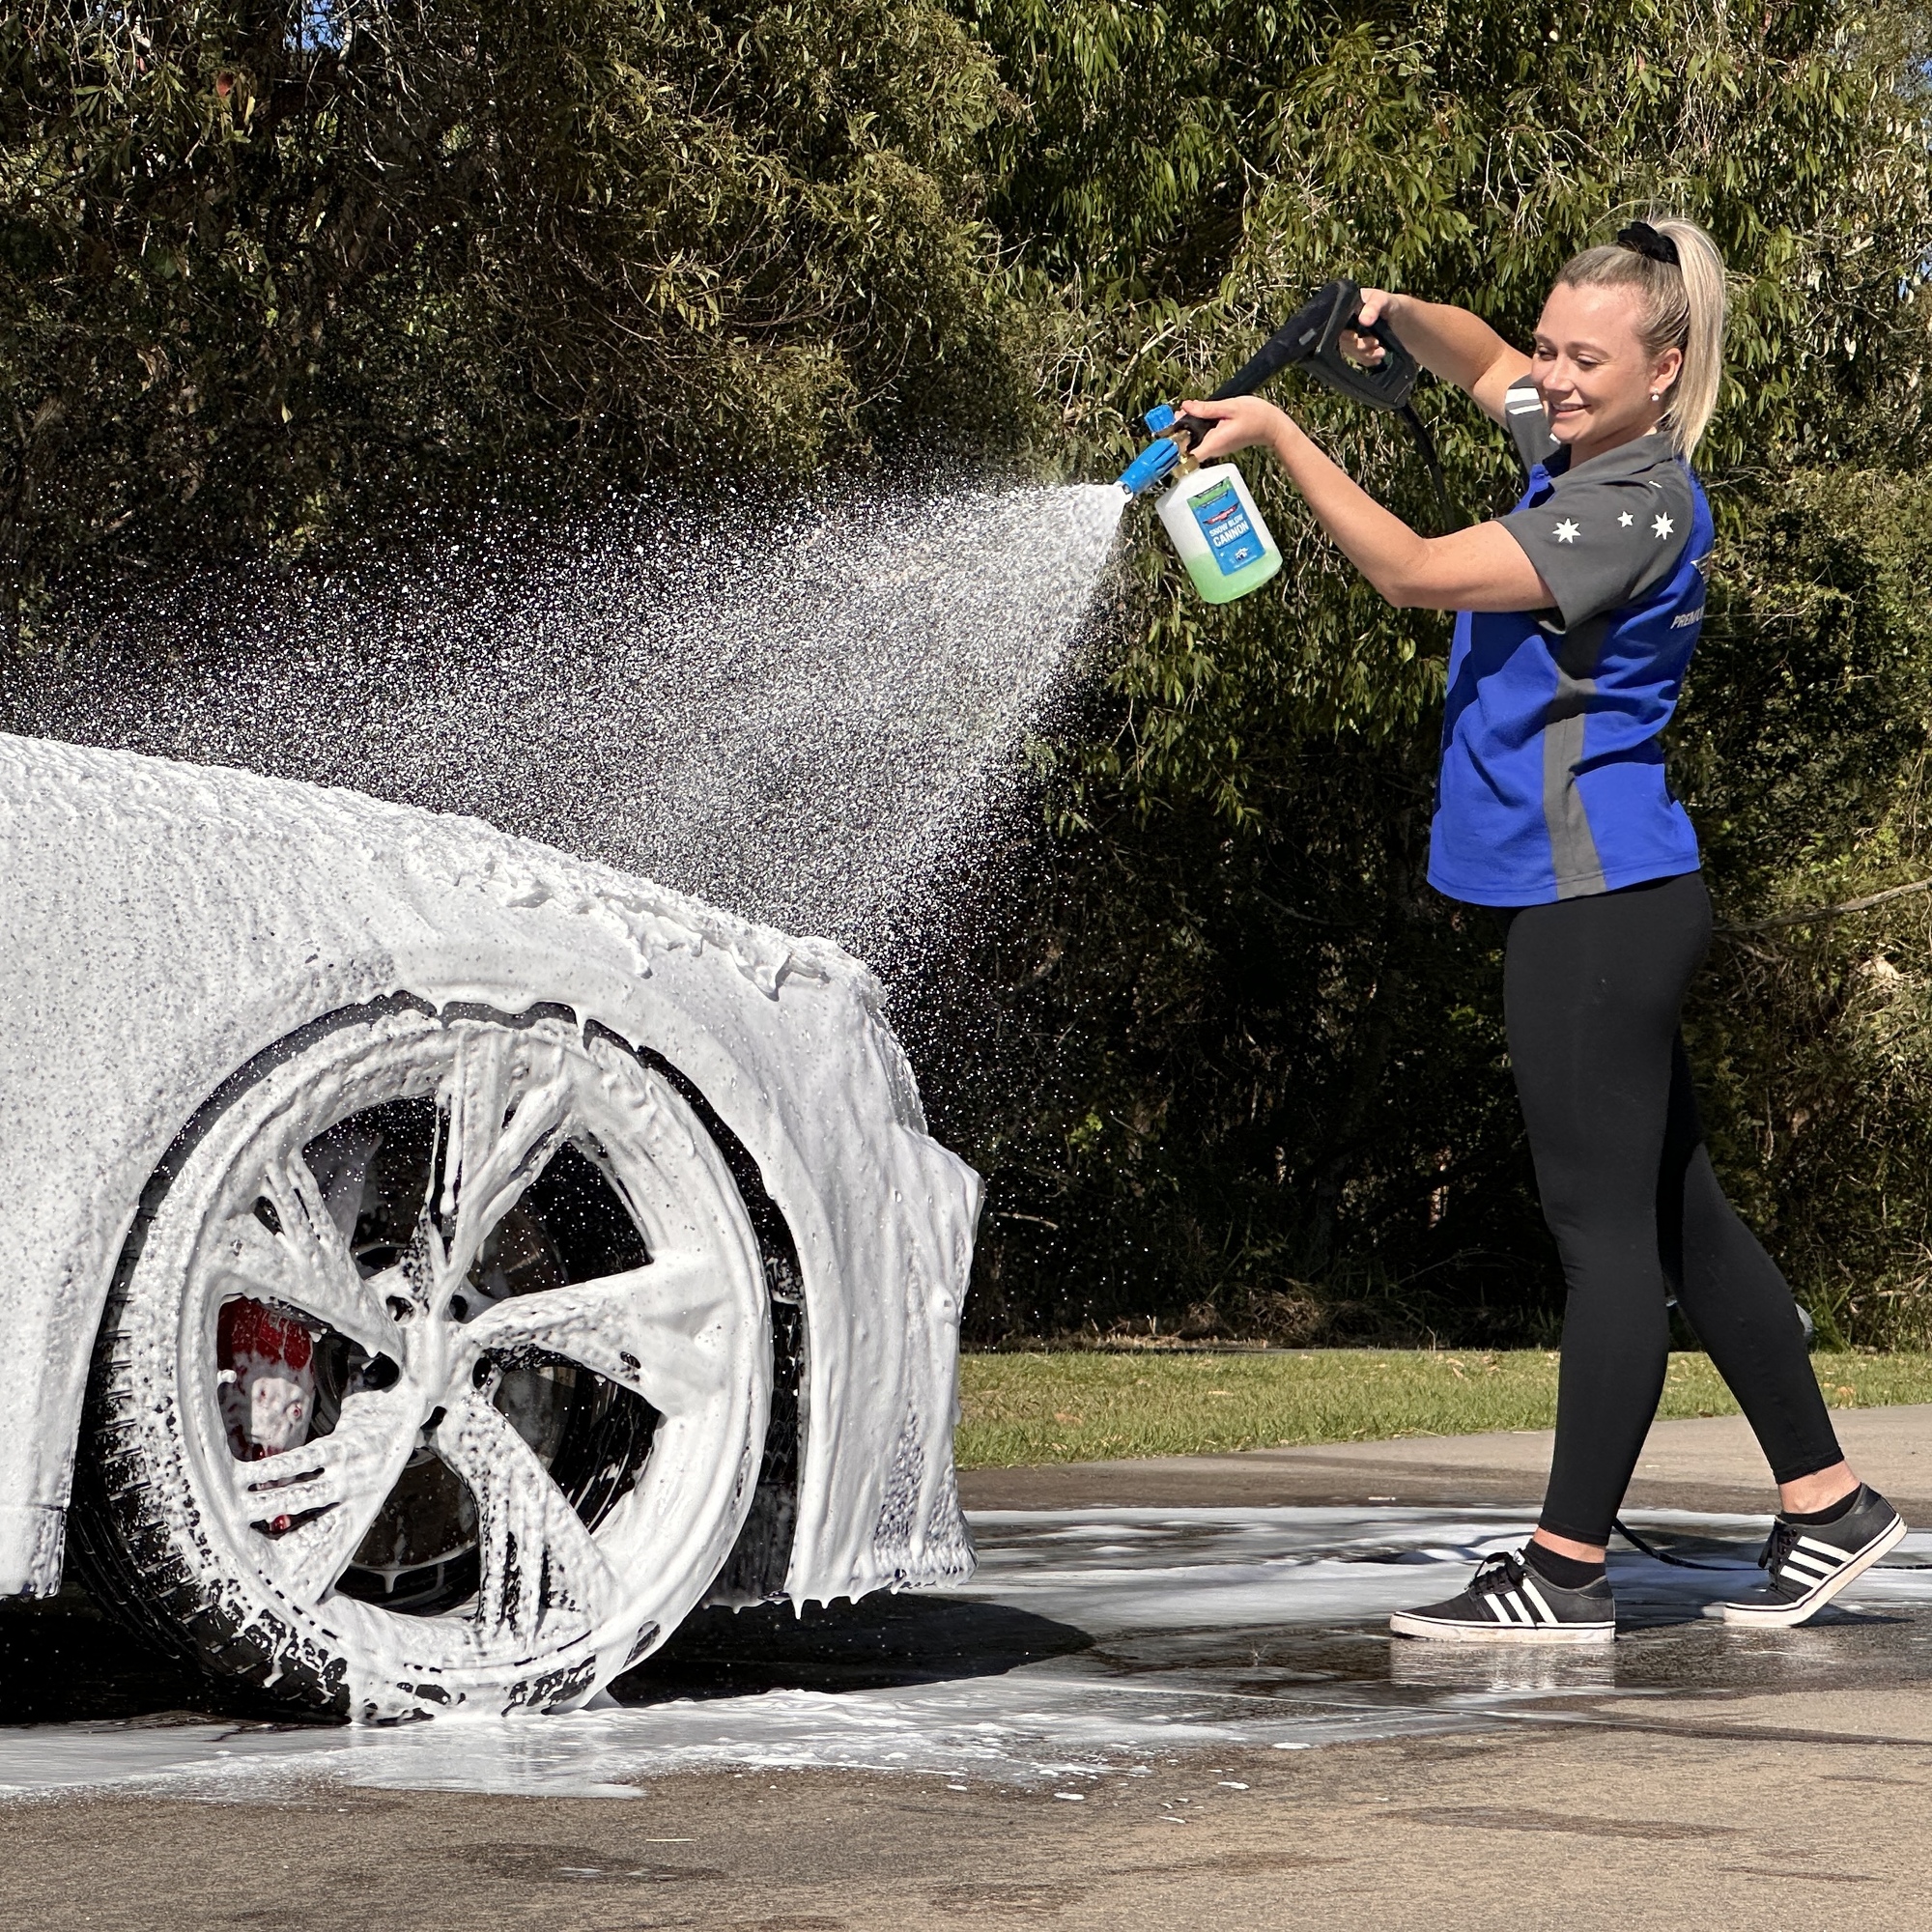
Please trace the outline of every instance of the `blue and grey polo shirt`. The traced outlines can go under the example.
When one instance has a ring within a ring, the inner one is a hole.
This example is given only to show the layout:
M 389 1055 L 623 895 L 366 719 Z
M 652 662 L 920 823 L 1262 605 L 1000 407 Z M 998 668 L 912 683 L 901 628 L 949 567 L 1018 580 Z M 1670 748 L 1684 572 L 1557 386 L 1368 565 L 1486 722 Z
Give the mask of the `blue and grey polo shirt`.
M 1427 875 L 1437 890 L 1461 901 L 1519 907 L 1596 894 L 1697 868 L 1699 852 L 1690 821 L 1666 785 L 1660 735 L 1672 714 L 1701 624 L 1713 526 L 1701 486 L 1662 433 L 1639 439 L 1573 468 L 1526 380 L 1506 396 L 1507 424 L 1530 473 L 1523 497 L 1502 522 L 1548 584 L 1557 608 L 1540 612 L 1458 613 L 1450 661 L 1440 774 Z

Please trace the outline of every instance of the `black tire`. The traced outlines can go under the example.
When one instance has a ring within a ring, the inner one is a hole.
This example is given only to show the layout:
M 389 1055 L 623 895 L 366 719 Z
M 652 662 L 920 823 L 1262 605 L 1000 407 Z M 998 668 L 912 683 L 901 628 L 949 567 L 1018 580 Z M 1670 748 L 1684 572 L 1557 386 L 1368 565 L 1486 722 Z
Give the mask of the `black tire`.
M 569 1708 L 663 1641 L 724 1570 L 751 1510 L 771 1405 L 773 1353 L 764 1255 L 707 1116 L 651 1061 L 554 1008 L 512 1016 L 397 1002 L 337 1014 L 261 1054 L 208 1101 L 149 1188 L 114 1283 L 93 1360 L 73 1516 L 74 1548 L 92 1590 L 159 1645 L 227 1682 L 309 1710 L 381 1721 L 449 1709 Z M 217 1329 L 238 1300 L 270 1308 L 313 1338 L 308 1439 L 268 1450 L 235 1435 L 234 1374 L 218 1366 Z M 423 1512 L 402 1475 L 421 1468 L 443 1499 L 431 1561 L 412 1561 Z M 384 1177 L 409 1171 L 414 1133 L 429 1151 L 412 1235 L 398 1237 L 408 1189 Z M 464 1517 L 446 1501 L 451 1481 L 471 1504 L 475 1552 L 456 1548 Z

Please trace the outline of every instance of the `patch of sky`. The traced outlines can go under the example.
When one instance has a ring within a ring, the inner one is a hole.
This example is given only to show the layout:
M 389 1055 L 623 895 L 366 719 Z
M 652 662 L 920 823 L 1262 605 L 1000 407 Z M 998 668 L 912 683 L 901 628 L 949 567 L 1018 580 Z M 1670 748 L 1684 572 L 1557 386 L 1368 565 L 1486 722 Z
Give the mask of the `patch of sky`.
M 347 39 L 348 27 L 344 0 L 296 0 L 289 30 L 289 44 L 298 51 L 308 53 L 340 50 Z

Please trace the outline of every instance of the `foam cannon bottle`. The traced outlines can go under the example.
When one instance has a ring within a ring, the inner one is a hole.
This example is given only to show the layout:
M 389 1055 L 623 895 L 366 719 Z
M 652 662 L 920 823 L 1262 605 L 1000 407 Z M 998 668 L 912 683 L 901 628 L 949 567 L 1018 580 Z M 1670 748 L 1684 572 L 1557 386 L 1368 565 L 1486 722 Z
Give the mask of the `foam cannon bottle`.
M 1159 439 L 1143 451 L 1119 481 L 1130 497 L 1141 495 L 1171 474 L 1176 479 L 1155 504 L 1156 511 L 1199 595 L 1209 604 L 1231 603 L 1273 578 L 1283 566 L 1281 554 L 1236 466 L 1230 461 L 1201 469 L 1185 450 L 1186 430 L 1173 434 L 1180 420 L 1172 408 L 1162 404 L 1145 413 L 1146 424 Z
M 1211 604 L 1229 604 L 1270 580 L 1281 570 L 1282 555 L 1236 466 L 1229 462 L 1201 468 L 1188 451 L 1213 425 L 1161 405 L 1148 412 L 1144 420 L 1156 439 L 1141 451 L 1119 479 L 1120 487 L 1133 498 L 1173 478 L 1154 507 L 1201 598 Z M 1211 401 L 1250 394 L 1284 367 L 1294 363 L 1326 386 L 1375 408 L 1399 411 L 1422 448 L 1441 497 L 1442 481 L 1431 440 L 1408 400 L 1419 367 L 1381 322 L 1363 331 L 1383 343 L 1384 357 L 1373 367 L 1362 367 L 1343 355 L 1338 337 L 1355 327 L 1362 300 L 1358 285 L 1340 278 L 1325 285 L 1230 380 L 1212 392 Z

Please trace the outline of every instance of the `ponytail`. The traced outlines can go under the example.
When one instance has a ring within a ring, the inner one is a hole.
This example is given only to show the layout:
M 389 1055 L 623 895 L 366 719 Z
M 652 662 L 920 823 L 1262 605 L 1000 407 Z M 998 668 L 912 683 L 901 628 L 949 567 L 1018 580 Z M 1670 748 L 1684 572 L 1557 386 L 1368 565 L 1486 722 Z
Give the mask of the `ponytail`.
M 1692 221 L 1676 218 L 1657 221 L 1647 232 L 1669 246 L 1653 251 L 1617 243 L 1595 246 L 1573 257 L 1556 277 L 1560 286 L 1634 286 L 1642 296 L 1641 340 L 1653 355 L 1673 345 L 1683 351 L 1683 365 L 1667 395 L 1668 405 L 1660 426 L 1668 425 L 1675 452 L 1689 460 L 1714 412 L 1720 384 L 1726 290 L 1723 259 L 1708 233 Z

